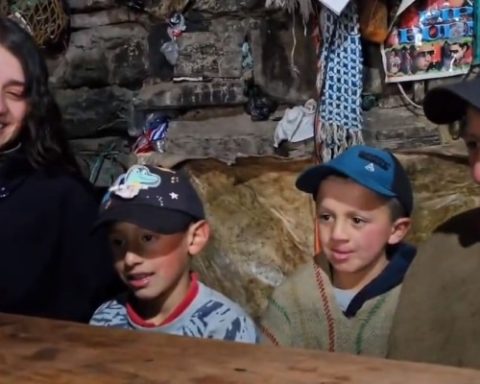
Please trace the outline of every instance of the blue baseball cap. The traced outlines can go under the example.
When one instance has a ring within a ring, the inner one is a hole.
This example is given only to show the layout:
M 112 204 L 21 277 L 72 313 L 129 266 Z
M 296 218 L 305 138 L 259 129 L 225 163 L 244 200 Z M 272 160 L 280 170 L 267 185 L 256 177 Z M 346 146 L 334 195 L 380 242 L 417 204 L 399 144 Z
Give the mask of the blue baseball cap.
M 333 159 L 323 164 L 311 167 L 304 171 L 298 178 L 296 182 L 296 187 L 301 191 L 312 194 L 315 200 L 319 185 L 329 176 L 337 174 L 341 174 L 347 177 L 366 188 L 386 198 L 396 198 L 404 209 L 407 216 L 411 215 L 413 208 L 413 194 L 411 184 L 409 178 L 401 164 L 391 152 L 363 145 L 357 145 L 348 149 Z
M 172 234 L 186 231 L 191 223 L 205 219 L 205 212 L 200 198 L 190 181 L 189 177 L 182 171 L 177 171 L 145 165 L 134 165 L 118 178 L 110 188 L 102 202 L 98 220 L 94 226 L 94 230 L 102 226 L 116 222 L 127 222 L 161 234 Z

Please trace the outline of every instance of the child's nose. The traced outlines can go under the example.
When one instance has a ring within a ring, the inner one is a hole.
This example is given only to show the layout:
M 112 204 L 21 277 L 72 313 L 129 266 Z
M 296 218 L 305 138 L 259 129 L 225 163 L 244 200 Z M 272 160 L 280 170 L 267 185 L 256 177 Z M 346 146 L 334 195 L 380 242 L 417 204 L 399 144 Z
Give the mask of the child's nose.
M 130 251 L 127 251 L 124 258 L 125 264 L 128 266 L 133 266 L 138 264 L 141 263 L 142 259 L 139 255 L 134 252 Z
M 346 228 L 346 223 L 342 220 L 336 220 L 333 226 L 332 233 L 332 239 L 336 241 L 340 241 L 349 239 L 348 238 Z

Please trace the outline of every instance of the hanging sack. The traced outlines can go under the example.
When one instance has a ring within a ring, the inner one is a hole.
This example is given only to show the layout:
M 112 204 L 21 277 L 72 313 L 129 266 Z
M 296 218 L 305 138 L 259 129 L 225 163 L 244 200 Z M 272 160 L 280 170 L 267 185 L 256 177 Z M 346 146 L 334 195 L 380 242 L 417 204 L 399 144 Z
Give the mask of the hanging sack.
M 382 44 L 388 36 L 389 28 L 388 22 L 389 14 L 387 0 L 358 0 L 359 4 L 359 15 L 360 31 L 363 38 L 373 43 Z

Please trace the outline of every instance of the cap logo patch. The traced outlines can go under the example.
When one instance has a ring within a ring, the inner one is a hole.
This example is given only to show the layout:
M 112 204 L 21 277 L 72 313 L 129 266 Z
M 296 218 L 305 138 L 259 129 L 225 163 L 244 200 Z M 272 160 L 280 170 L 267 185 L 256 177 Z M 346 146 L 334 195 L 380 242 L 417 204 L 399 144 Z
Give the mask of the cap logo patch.
M 161 178 L 158 174 L 151 173 L 147 167 L 140 165 L 135 165 L 129 169 L 127 173 L 119 177 L 109 190 L 111 192 L 125 199 L 130 199 L 136 197 L 141 190 L 158 187 L 161 182 Z
M 375 167 L 373 163 L 369 163 L 366 167 L 365 165 L 365 169 L 370 172 L 375 172 Z
M 362 151 L 357 155 L 362 159 L 367 161 L 371 164 L 369 164 L 364 168 L 372 172 L 376 170 L 375 169 L 374 165 L 375 165 L 381 168 L 386 171 L 390 170 L 391 164 L 379 156 L 378 156 L 374 154 L 365 152 L 366 151 Z M 367 168 L 367 167 L 371 167 L 370 166 L 374 168 L 372 170 Z

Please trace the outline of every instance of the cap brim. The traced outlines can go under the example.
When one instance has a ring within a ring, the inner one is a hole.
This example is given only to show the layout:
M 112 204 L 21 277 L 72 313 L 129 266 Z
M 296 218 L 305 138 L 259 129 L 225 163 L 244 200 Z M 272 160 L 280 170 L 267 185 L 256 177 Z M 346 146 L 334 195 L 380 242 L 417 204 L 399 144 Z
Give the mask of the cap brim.
M 480 78 L 469 81 L 465 81 L 446 86 L 435 88 L 428 92 L 423 103 L 425 115 L 431 121 L 437 124 L 449 124 L 459 120 L 464 116 L 467 106 L 471 105 L 480 110 Z
M 101 213 L 98 221 L 94 224 L 93 231 L 97 230 L 101 227 L 118 222 L 125 222 L 130 223 L 151 231 L 162 234 L 171 234 L 180 233 L 186 231 L 191 223 L 196 221 L 192 216 L 180 211 L 170 209 L 166 209 L 149 205 L 135 204 L 119 204 L 118 206 L 114 206 Z
M 335 166 L 323 164 L 311 167 L 305 171 L 297 178 L 296 185 L 297 189 L 310 194 L 315 198 L 318 191 L 319 186 L 321 182 L 331 175 L 340 174 L 345 176 L 368 189 L 372 190 L 381 195 L 388 198 L 397 196 L 393 192 L 376 183 L 371 180 L 361 179 L 353 172 L 351 173 Z

